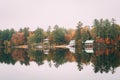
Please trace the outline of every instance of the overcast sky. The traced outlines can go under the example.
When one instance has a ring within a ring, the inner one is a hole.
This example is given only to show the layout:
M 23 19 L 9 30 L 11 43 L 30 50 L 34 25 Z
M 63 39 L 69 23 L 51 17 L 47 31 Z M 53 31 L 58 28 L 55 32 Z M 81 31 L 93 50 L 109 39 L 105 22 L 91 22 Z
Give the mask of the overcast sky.
M 28 27 L 31 29 L 29 30 L 35 30 L 38 26 L 44 29 L 47 29 L 50 24 L 52 27 L 57 24 L 62 27 L 69 28 L 75 28 L 78 22 L 79 21 L 83 22 L 84 25 L 88 25 L 91 26 L 95 18 L 99 19 L 101 18 L 108 19 L 115 18 L 117 23 L 120 24 L 120 0 L 0 0 L 0 29 L 14 28 L 14 29 L 18 30 L 19 28 Z

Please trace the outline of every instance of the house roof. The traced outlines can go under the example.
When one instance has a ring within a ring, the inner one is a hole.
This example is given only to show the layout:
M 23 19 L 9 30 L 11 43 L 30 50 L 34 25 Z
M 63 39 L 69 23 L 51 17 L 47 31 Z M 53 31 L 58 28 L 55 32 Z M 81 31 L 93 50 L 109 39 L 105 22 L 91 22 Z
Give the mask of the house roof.
M 50 39 L 44 39 L 44 41 L 48 41 Z
M 94 43 L 94 40 L 87 40 L 83 43 Z

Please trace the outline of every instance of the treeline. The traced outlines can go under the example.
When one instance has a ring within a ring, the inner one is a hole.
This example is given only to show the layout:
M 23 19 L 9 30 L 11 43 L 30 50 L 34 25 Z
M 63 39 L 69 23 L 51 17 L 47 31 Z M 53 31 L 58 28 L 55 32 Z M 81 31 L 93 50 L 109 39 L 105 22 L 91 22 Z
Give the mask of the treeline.
M 116 24 L 114 19 L 110 20 L 106 19 L 105 20 L 101 19 L 99 20 L 95 19 L 93 23 L 92 27 L 86 26 L 83 27 L 82 22 L 78 22 L 76 29 L 66 29 L 63 27 L 59 27 L 61 26 L 55 25 L 52 30 L 50 25 L 47 30 L 48 31 L 45 31 L 41 28 L 38 27 L 37 29 L 33 31 L 29 31 L 29 27 L 21 28 L 20 27 L 19 31 L 16 31 L 13 29 L 0 30 L 0 44 L 1 48 L 3 46 L 9 47 L 7 46 L 12 46 L 27 45 L 35 43 L 42 43 L 45 38 L 49 39 L 50 45 L 55 45 L 68 44 L 70 40 L 74 39 L 76 41 L 76 45 L 80 46 L 84 41 L 92 39 L 95 40 L 96 43 L 98 43 L 106 45 L 113 44 L 111 45 L 116 45 L 120 44 L 120 25 Z
M 97 44 L 98 43 L 107 44 L 110 45 L 108 44 L 119 45 L 120 43 L 120 25 L 116 24 L 114 19 L 113 18 L 110 22 L 108 19 L 104 20 L 103 19 L 99 20 L 95 19 L 94 21 L 94 25 L 93 26 L 95 27 L 92 28 L 91 33 Z

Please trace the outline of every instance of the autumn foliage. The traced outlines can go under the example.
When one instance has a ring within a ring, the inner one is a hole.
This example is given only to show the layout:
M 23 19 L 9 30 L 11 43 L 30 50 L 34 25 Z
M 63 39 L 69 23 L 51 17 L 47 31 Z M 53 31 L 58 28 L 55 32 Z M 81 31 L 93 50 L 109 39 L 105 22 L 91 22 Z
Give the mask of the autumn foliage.
M 52 31 L 50 26 L 48 29 L 48 31 L 44 31 L 43 29 L 38 27 L 37 29 L 33 31 L 29 31 L 29 28 L 20 29 L 19 31 L 15 31 L 14 29 L 9 30 L 9 29 L 4 30 L 0 30 L 0 47 L 7 47 L 23 45 L 27 45 L 37 43 L 42 43 L 46 38 L 49 39 L 50 44 L 53 45 L 60 45 L 67 44 L 72 40 L 74 39 L 76 41 L 76 45 L 80 46 L 87 40 L 95 40 L 95 43 L 98 43 L 106 45 L 119 45 L 120 43 L 120 26 L 114 22 L 114 19 L 111 21 L 107 19 L 104 20 L 102 19 L 99 20 L 95 19 L 93 24 L 92 27 L 88 26 L 83 26 L 81 22 L 80 22 L 77 24 L 76 29 L 67 29 L 63 27 L 59 27 L 58 25 L 55 25 Z
M 11 41 L 13 45 L 23 45 L 24 44 L 25 36 L 24 38 L 24 33 L 20 32 L 22 33 L 16 33 L 12 35 Z

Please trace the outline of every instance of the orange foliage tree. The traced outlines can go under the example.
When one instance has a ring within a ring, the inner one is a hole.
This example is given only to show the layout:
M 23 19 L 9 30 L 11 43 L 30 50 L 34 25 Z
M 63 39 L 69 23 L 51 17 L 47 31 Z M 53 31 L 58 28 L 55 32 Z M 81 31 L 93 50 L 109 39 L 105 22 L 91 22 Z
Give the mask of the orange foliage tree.
M 13 34 L 11 39 L 12 45 L 23 45 L 25 40 L 24 33 L 22 32 L 23 33 L 18 32 L 14 34 Z

